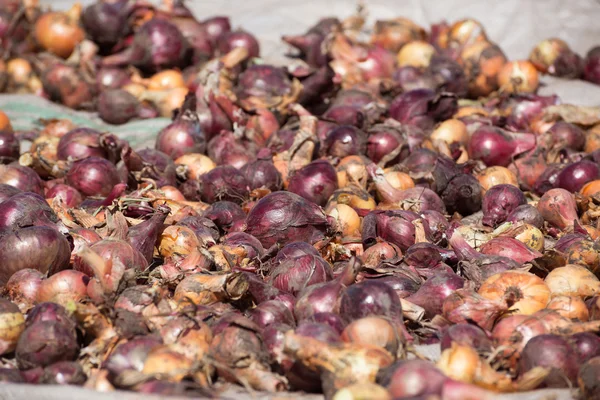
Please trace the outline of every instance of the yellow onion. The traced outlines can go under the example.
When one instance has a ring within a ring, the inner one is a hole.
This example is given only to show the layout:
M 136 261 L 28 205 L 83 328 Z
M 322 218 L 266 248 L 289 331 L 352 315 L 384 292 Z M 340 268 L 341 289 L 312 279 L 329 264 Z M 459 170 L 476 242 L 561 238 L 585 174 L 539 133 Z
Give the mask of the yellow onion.
M 516 314 L 530 315 L 546 307 L 550 299 L 551 292 L 549 288 L 543 280 L 532 273 L 514 270 L 509 270 L 491 276 L 483 282 L 478 292 L 482 296 L 488 299 L 493 300 L 505 301 L 509 310 Z

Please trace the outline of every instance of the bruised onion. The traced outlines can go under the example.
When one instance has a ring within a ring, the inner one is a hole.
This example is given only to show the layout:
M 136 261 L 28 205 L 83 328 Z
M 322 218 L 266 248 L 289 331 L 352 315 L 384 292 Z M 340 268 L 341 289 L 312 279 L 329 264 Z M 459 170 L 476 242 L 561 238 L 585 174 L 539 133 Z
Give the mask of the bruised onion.
M 112 191 L 113 187 L 121 181 L 117 170 L 114 164 L 104 158 L 94 157 L 90 157 L 75 162 L 70 169 L 66 176 L 67 182 L 86 196 L 107 196 Z

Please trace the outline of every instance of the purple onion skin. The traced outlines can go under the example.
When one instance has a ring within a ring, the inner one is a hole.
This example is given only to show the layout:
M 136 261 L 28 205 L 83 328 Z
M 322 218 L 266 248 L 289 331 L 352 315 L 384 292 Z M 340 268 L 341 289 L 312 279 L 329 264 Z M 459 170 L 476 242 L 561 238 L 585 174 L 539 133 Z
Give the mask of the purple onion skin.
M 15 161 L 19 158 L 20 152 L 20 144 L 18 139 L 13 132 L 6 130 L 0 130 L 0 164 L 7 164 L 11 162 Z
M 482 205 L 481 186 L 476 178 L 470 174 L 459 174 L 451 180 L 441 194 L 441 197 L 448 213 L 453 214 L 455 211 L 464 216 L 470 215 L 480 210 Z
M 40 383 L 48 384 L 69 385 L 82 385 L 87 381 L 87 377 L 83 369 L 79 363 L 70 361 L 61 361 L 45 367 Z
M 130 28 L 127 19 L 129 15 L 130 8 L 127 0 L 118 0 L 116 1 L 99 1 L 88 6 L 84 10 L 81 16 L 81 22 L 86 32 L 94 42 L 105 48 L 114 46 L 123 37 L 127 34 Z
M 173 122 L 161 130 L 157 136 L 155 148 L 165 153 L 175 160 L 184 154 L 193 153 L 204 153 L 206 146 L 206 139 L 199 122 L 191 120 L 180 119 Z
M 449 222 L 443 214 L 438 211 L 434 210 L 424 210 L 420 214 L 429 226 L 431 233 L 431 238 L 433 243 L 440 244 L 445 241 L 445 234 L 450 226 Z
M 262 188 L 266 188 L 274 192 L 282 189 L 283 183 L 280 172 L 276 169 L 272 161 L 260 159 L 246 164 L 240 170 L 245 177 L 251 190 Z
M 326 204 L 328 199 L 339 186 L 336 171 L 329 161 L 325 160 L 317 160 L 307 165 L 293 174 L 289 181 L 288 190 L 291 192 L 299 195 L 307 200 L 322 206 Z
M 69 185 L 73 187 L 86 196 L 106 196 L 112 191 L 113 187 L 120 182 L 120 177 L 114 164 L 104 158 L 94 157 L 90 157 L 75 162 L 70 169 L 66 176 L 66 180 Z
M 520 375 L 535 367 L 541 367 L 550 368 L 551 372 L 545 379 L 542 387 L 555 388 L 564 388 L 576 383 L 579 367 L 577 354 L 566 339 L 560 336 L 551 334 L 543 334 L 530 339 L 521 353 L 521 357 L 519 361 L 518 368 Z
M 441 314 L 444 300 L 456 290 L 461 288 L 465 285 L 465 280 L 454 273 L 444 272 L 440 272 L 435 276 L 427 280 L 414 295 L 407 298 L 407 300 L 425 308 L 425 318 L 432 318 L 436 315 Z
M 129 228 L 127 235 L 127 240 L 132 247 L 143 255 L 149 264 L 152 262 L 154 248 L 159 234 L 168 215 L 168 211 L 163 212 L 159 211 L 149 219 Z
M 237 169 L 231 166 L 219 166 L 202 175 L 201 177 L 202 187 L 202 199 L 210 204 L 220 200 L 225 200 L 240 203 L 244 201 L 249 196 L 248 183 L 244 175 Z
M 151 171 L 146 172 L 143 176 L 145 178 L 149 178 L 155 180 L 158 187 L 169 185 L 174 186 L 176 183 L 176 167 L 174 162 L 166 153 L 150 148 L 145 148 L 137 152 L 137 154 L 142 160 L 145 163 L 150 167 Z
M 228 17 L 224 16 L 214 16 L 207 19 L 202 22 L 209 39 L 213 45 L 216 44 L 219 39 L 222 35 L 231 31 L 231 25 Z
M 438 247 L 430 243 L 423 242 L 425 243 L 417 243 L 408 248 L 404 255 L 404 260 L 409 266 L 413 266 L 421 268 L 432 268 L 442 262 L 442 257 Z
M 437 395 L 441 393 L 442 386 L 448 379 L 442 372 L 437 369 L 433 363 L 422 360 L 403 360 L 396 363 L 382 371 L 382 375 L 381 384 L 388 388 L 389 392 L 394 398 L 405 399 L 418 399 L 420 395 L 427 399 L 429 395 Z
M 13 186 L 6 184 L 0 184 L 0 204 L 9 199 L 13 196 L 18 194 L 22 192 L 23 191 Z
M 59 219 L 43 197 L 37 194 L 29 192 L 22 192 L 12 196 L 0 204 L 0 229 L 33 226 L 47 226 L 55 228 Z
M 338 314 L 330 312 L 320 312 L 314 314 L 309 318 L 304 321 L 316 322 L 314 323 L 324 324 L 330 326 L 336 332 L 340 335 L 343 331 L 346 325 L 343 320 Z
M 53 187 L 46 191 L 45 196 L 48 199 L 53 199 L 59 197 L 63 201 L 66 206 L 71 207 L 77 207 L 83 201 L 83 197 L 79 191 L 71 186 L 64 184 L 60 184 L 53 185 Z
M 124 69 L 118 68 L 101 68 L 97 74 L 97 83 L 98 91 L 102 91 L 108 89 L 119 89 L 126 85 L 130 80 L 129 74 Z
M 402 251 L 406 251 L 415 241 L 415 227 L 413 223 L 416 219 L 420 219 L 419 215 L 411 211 L 395 210 L 390 210 L 386 211 L 372 211 L 363 219 L 362 230 L 362 239 L 363 245 L 367 248 L 376 243 L 378 237 L 386 241 L 388 241 L 398 246 Z M 427 222 L 423 220 L 423 225 L 426 235 L 430 234 Z
M 600 168 L 597 163 L 587 160 L 583 160 L 571 164 L 562 169 L 557 177 L 555 186 L 559 188 L 565 189 L 573 193 L 577 192 L 587 183 L 600 177 Z
M 254 97 L 269 99 L 273 96 L 283 96 L 291 92 L 291 82 L 285 69 L 266 64 L 260 65 L 251 65 L 239 76 L 238 83 L 236 90 L 239 99 L 243 100 Z
M 0 231 L 0 259 L 2 259 L 2 269 L 0 269 L 0 283 L 5 284 L 13 273 L 23 269 L 36 269 L 51 275 L 68 267 L 70 258 L 71 250 L 68 240 L 58 230 L 45 226 L 34 226 L 6 231 Z
M 452 343 L 455 342 L 462 345 L 466 345 L 472 347 L 477 350 L 483 352 L 487 352 L 492 350 L 493 344 L 492 342 L 483 330 L 474 324 L 458 323 L 447 328 L 443 331 L 440 342 L 442 351 L 451 347 Z
M 422 129 L 430 129 L 434 127 L 435 122 L 450 118 L 456 112 L 457 108 L 456 98 L 452 95 L 447 94 L 438 96 L 435 91 L 428 89 L 415 89 L 399 95 L 391 102 L 389 111 L 390 117 L 402 123 L 416 126 Z
M 505 221 L 508 222 L 524 222 L 540 229 L 544 227 L 544 222 L 543 218 L 539 212 L 536 207 L 528 204 L 523 204 L 518 206 L 510 212 Z
M 578 151 L 582 150 L 585 144 L 586 138 L 586 134 L 584 130 L 573 124 L 563 121 L 557 121 L 546 133 L 550 134 L 556 144 L 562 144 L 573 150 Z
M 108 153 L 103 148 L 99 146 L 100 136 L 100 132 L 90 128 L 76 128 L 60 138 L 57 149 L 57 155 L 59 160 L 76 159 L 80 159 L 90 157 L 99 157 L 106 158 Z
M 36 193 L 40 195 L 44 195 L 44 183 L 36 172 L 32 168 L 20 165 L 16 161 L 5 166 L 0 165 L 0 179 L 5 183 L 24 191 Z M 2 176 L 6 174 L 12 178 L 12 179 Z
M 93 250 L 106 260 L 120 261 L 124 265 L 125 269 L 133 269 L 137 271 L 144 271 L 148 265 L 148 263 L 142 253 L 135 249 L 126 241 L 108 237 L 92 244 L 90 247 Z M 73 262 L 73 269 L 77 270 L 89 276 L 94 276 L 93 270 L 78 256 L 76 256 Z
M 226 32 L 221 35 L 218 41 L 218 48 L 220 53 L 224 55 L 228 53 L 235 48 L 240 47 L 246 48 L 248 51 L 248 58 L 252 58 L 259 57 L 260 53 L 260 47 L 258 42 L 254 36 L 247 32 L 240 30 L 230 32 Z
M 364 154 L 366 150 L 366 134 L 361 130 L 353 126 L 347 125 L 343 125 L 330 131 L 325 140 L 322 151 L 329 156 L 342 158 L 351 155 Z
M 20 369 L 25 369 L 34 368 L 40 366 L 47 366 L 59 361 L 71 361 L 76 358 L 79 351 L 79 347 L 75 330 L 60 323 L 55 321 L 43 321 L 31 325 L 25 329 L 19 338 L 15 352 L 18 365 Z
M 350 322 L 368 316 L 382 316 L 401 321 L 402 319 L 402 307 L 399 298 L 393 289 L 384 283 L 376 281 L 364 281 L 350 286 L 342 293 L 340 304 L 340 314 L 345 321 Z
M 569 343 L 573 346 L 581 364 L 585 363 L 587 361 L 592 358 L 600 356 L 600 338 L 597 334 L 590 332 L 584 332 L 571 335 L 568 339 Z
M 76 328 L 76 324 L 64 307 L 56 303 L 49 302 L 45 302 L 36 305 L 35 307 L 28 312 L 26 320 L 26 327 L 30 326 L 34 324 L 46 321 L 57 322 L 65 326 L 70 327 L 74 330 Z
M 486 193 L 483 199 L 482 210 L 484 214 L 482 221 L 484 225 L 495 227 L 501 223 L 505 222 L 510 213 L 518 207 L 527 203 L 525 196 L 521 190 L 515 186 L 507 184 L 501 184 L 491 187 Z
M 250 312 L 250 319 L 263 329 L 275 323 L 282 323 L 292 327 L 295 326 L 295 322 L 294 317 L 290 309 L 283 303 L 277 300 L 269 300 L 259 304 L 259 305 Z
M 305 255 L 313 255 L 318 256 L 319 252 L 311 245 L 305 242 L 291 242 L 284 246 L 277 254 L 274 259 L 275 264 L 278 264 L 284 260 L 288 259 L 295 258 Z
M 294 309 L 294 314 L 297 321 L 307 320 L 314 317 L 314 315 L 322 313 L 337 313 L 339 310 L 339 299 L 345 288 L 338 282 L 332 281 L 323 283 L 312 285 L 307 287 L 298 294 L 296 303 Z
M 261 199 L 250 211 L 246 220 L 246 232 L 260 240 L 264 248 L 269 248 L 276 243 L 283 245 L 295 241 L 305 241 L 312 244 L 322 239 L 325 233 L 330 227 L 328 218 L 319 206 L 293 193 L 285 191 L 277 191 L 269 194 Z
M 209 208 L 205 210 L 203 216 L 214 222 L 215 224 L 221 231 L 228 232 L 231 228 L 240 223 L 246 218 L 246 215 L 239 204 L 229 201 L 222 200 L 224 201 L 213 202 Z
M 97 104 L 98 113 L 101 119 L 109 124 L 118 125 L 124 124 L 138 116 L 138 111 L 140 104 L 137 98 L 130 93 L 122 89 L 110 89 L 108 90 L 103 90 L 98 97 Z
M 600 84 L 600 46 L 597 46 L 589 50 L 584 60 L 584 64 L 583 75 L 584 79 L 588 81 L 596 84 Z
M 269 278 L 272 285 L 281 290 L 296 295 L 306 287 L 324 282 L 329 281 L 333 278 L 333 273 L 330 264 L 326 262 L 321 256 L 304 255 L 293 259 L 284 260 L 270 273 Z

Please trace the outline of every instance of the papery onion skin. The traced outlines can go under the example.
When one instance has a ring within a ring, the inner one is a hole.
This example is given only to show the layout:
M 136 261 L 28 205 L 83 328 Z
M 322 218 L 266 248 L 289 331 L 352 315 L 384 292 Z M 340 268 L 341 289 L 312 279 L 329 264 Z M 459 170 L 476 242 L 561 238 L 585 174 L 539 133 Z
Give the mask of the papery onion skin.
M 383 316 L 398 321 L 402 321 L 402 306 L 398 297 L 391 287 L 383 283 L 375 281 L 366 281 L 352 285 L 345 290 L 341 297 L 340 308 L 340 314 L 347 322 L 352 321 L 369 316 Z
M 36 193 L 42 196 L 44 192 L 43 187 L 43 182 L 36 172 L 31 168 L 14 163 L 6 165 L 0 165 L 0 183 L 13 186 L 23 191 Z
M 107 196 L 112 191 L 113 187 L 121 181 L 117 170 L 114 164 L 104 158 L 94 157 L 90 157 L 75 162 L 68 172 L 66 177 L 68 184 L 72 186 L 86 196 Z
M 9 228 L 34 226 L 48 226 L 57 229 L 58 218 L 43 197 L 34 193 L 28 192 L 22 192 L 14 195 L 0 204 L 0 229 Z
M 550 299 L 550 290 L 542 279 L 530 273 L 521 271 L 510 270 L 490 276 L 481 286 L 478 293 L 488 299 L 506 301 L 507 305 L 511 311 L 520 314 L 530 315 L 545 308 Z
M 79 349 L 75 330 L 60 323 L 55 321 L 44 321 L 30 325 L 22 334 L 17 345 L 16 352 L 16 357 L 18 364 L 21 369 L 33 368 L 39 366 L 46 366 L 59 361 L 68 361 L 72 360 L 77 356 Z
M 325 282 L 332 279 L 333 275 L 330 265 L 325 260 L 318 256 L 306 255 L 282 261 L 270 274 L 269 278 L 272 285 L 281 290 L 296 295 L 304 288 L 312 285 Z
M 100 241 L 96 242 L 90 246 L 90 249 L 94 251 L 107 261 L 120 262 L 125 266 L 125 269 L 134 269 L 138 271 L 142 271 L 146 269 L 148 263 L 143 255 L 139 251 L 135 249 L 126 241 L 112 238 L 108 238 Z M 89 276 L 94 276 L 93 270 L 80 257 L 76 256 L 74 262 L 74 269 L 80 271 Z
M 492 187 L 487 191 L 483 199 L 482 210 L 484 214 L 482 224 L 494 227 L 505 221 L 509 214 L 518 206 L 526 204 L 526 198 L 522 191 L 517 186 L 506 184 L 500 184 Z

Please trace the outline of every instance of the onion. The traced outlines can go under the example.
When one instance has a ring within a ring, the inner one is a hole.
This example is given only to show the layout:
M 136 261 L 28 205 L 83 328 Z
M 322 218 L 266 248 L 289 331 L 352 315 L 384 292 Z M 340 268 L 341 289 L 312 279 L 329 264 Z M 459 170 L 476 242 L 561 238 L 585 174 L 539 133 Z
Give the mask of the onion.
M 91 157 L 101 157 L 106 158 L 107 154 L 106 150 L 100 146 L 100 132 L 89 128 L 77 128 L 70 131 L 60 138 L 57 150 L 58 160 L 66 160 L 70 158 L 75 159 L 81 159 Z
M 51 302 L 60 304 L 64 306 L 72 302 L 78 302 L 87 297 L 87 286 L 90 280 L 88 276 L 78 271 L 72 270 L 63 270 L 42 281 L 37 296 L 37 302 Z
M 0 256 L 3 261 L 3 267 L 0 272 L 0 283 L 5 284 L 15 272 L 25 269 L 38 269 L 43 273 L 47 273 L 51 275 L 69 266 L 70 248 L 69 243 L 65 237 L 55 229 L 44 226 L 34 226 L 32 227 L 21 228 L 14 231 L 2 231 L 0 234 Z
M 365 151 L 366 136 L 364 132 L 353 126 L 349 125 L 342 125 L 331 130 L 328 134 L 323 145 L 322 152 L 332 157 L 337 157 L 342 158 L 350 155 L 363 154 Z
M 341 339 L 346 342 L 379 346 L 390 352 L 390 354 L 397 354 L 400 344 L 400 335 L 396 326 L 391 322 L 384 318 L 376 316 L 370 316 L 357 319 L 348 324 L 341 335 Z
M 468 82 L 468 94 L 472 97 L 476 97 L 486 96 L 498 88 L 497 76 L 506 61 L 506 57 L 500 48 L 493 43 L 482 40 L 469 45 L 465 46 L 460 53 L 460 63 L 463 65 Z
M 0 164 L 6 164 L 14 161 L 19 158 L 20 150 L 20 145 L 18 139 L 12 131 L 8 130 L 0 130 Z
M 15 352 L 18 365 L 22 369 L 33 368 L 39 366 L 47 366 L 59 361 L 70 361 L 76 358 L 79 351 L 79 347 L 75 330 L 71 327 L 66 326 L 57 321 L 45 321 L 38 322 L 27 327 L 20 337 Z
M 600 339 L 595 333 L 589 332 L 582 332 L 574 334 L 567 338 L 567 339 L 577 354 L 580 363 L 582 364 L 595 357 L 600 357 Z
M 119 66 L 130 64 L 148 71 L 155 71 L 161 69 L 181 66 L 188 50 L 188 46 L 187 42 L 177 27 L 172 23 L 165 19 L 159 18 L 153 18 L 142 25 L 136 32 L 130 46 L 120 53 L 105 57 L 101 63 L 105 66 Z
M 241 168 L 241 172 L 245 177 L 251 190 L 262 188 L 268 189 L 272 191 L 276 191 L 281 189 L 283 184 L 281 175 L 274 165 L 272 161 L 259 159 L 255 161 L 248 163 Z
M 499 166 L 492 166 L 494 167 L 489 167 L 482 171 L 477 177 L 477 178 L 483 189 L 484 193 L 492 187 L 494 186 L 503 184 L 510 185 L 517 187 L 519 186 L 517 178 L 513 172 L 507 168 Z
M 424 89 L 417 89 L 402 94 L 398 96 L 391 102 L 389 112 L 392 118 L 402 123 L 416 126 L 423 129 L 429 129 L 433 127 L 436 121 L 440 121 L 448 119 L 456 112 L 457 108 L 456 98 L 452 95 L 448 94 L 444 94 L 436 95 L 435 91 Z
M 67 183 L 87 196 L 106 196 L 110 194 L 114 186 L 120 182 L 120 178 L 115 166 L 106 159 L 97 157 L 90 157 L 75 162 L 70 169 L 66 176 Z
M 283 261 L 274 269 L 270 272 L 269 277 L 270 283 L 275 287 L 283 291 L 296 295 L 303 289 L 308 286 L 324 282 L 331 280 L 333 276 L 331 266 L 323 259 L 320 256 L 308 255 L 298 257 L 289 259 Z
M 487 191 L 483 199 L 482 208 L 484 215 L 482 222 L 485 225 L 494 227 L 504 222 L 510 213 L 519 206 L 526 204 L 526 199 L 522 191 L 516 186 L 508 184 L 500 184 L 492 187 Z
M 109 48 L 113 46 L 129 32 L 130 27 L 126 20 L 129 15 L 130 8 L 127 0 L 112 0 L 110 1 L 98 1 L 86 7 L 81 16 L 81 22 L 86 32 L 93 41 L 104 48 Z
M 57 62 L 43 69 L 41 77 L 44 92 L 50 99 L 61 103 L 68 107 L 75 109 L 84 109 L 92 107 L 93 97 L 93 87 L 77 69 L 71 66 Z
M 208 37 L 214 45 L 223 34 L 231 31 L 231 28 L 229 18 L 225 16 L 214 16 L 201 22 L 204 28 Z
M 542 334 L 533 338 L 527 342 L 522 352 L 518 367 L 519 371 L 521 375 L 535 367 L 544 367 L 550 369 L 550 373 L 544 380 L 543 387 L 568 387 L 575 382 L 579 368 L 576 354 L 565 338 L 557 335 Z
M 542 279 L 530 273 L 521 271 L 510 270 L 493 275 L 486 280 L 481 286 L 478 293 L 484 297 L 491 300 L 497 300 L 506 302 L 509 310 L 519 314 L 530 315 L 546 307 L 550 299 L 550 295 L 551 291 Z
M 545 281 L 553 296 L 579 296 L 583 297 L 594 296 L 600 292 L 600 282 L 596 276 L 584 266 L 570 264 L 563 267 L 559 267 L 554 269 L 546 276 Z
M 540 72 L 560 77 L 576 79 L 582 74 L 582 61 L 579 55 L 578 55 L 570 49 L 566 42 L 556 38 L 551 38 L 542 41 L 536 45 L 530 54 L 529 59 Z
M 482 202 L 482 191 L 481 186 L 475 177 L 469 174 L 458 174 L 452 178 L 440 195 L 449 213 L 459 212 L 462 215 L 470 215 L 480 210 Z
M 589 320 L 589 311 L 584 301 L 580 297 L 574 296 L 553 296 L 546 308 L 546 309 L 555 311 L 562 316 L 571 320 L 585 321 Z
M 584 148 L 586 141 L 586 135 L 585 131 L 576 125 L 563 121 L 559 121 L 555 123 L 548 129 L 547 134 L 551 135 L 553 142 L 560 145 L 563 145 L 573 150 L 579 151 Z
M 583 78 L 588 81 L 596 84 L 600 84 L 600 70 L 599 66 L 600 54 L 600 49 L 597 45 L 587 52 L 586 56 L 583 62 Z
M 126 241 L 113 238 L 107 238 L 92 244 L 89 249 L 101 256 L 105 260 L 115 263 L 120 262 L 126 269 L 133 269 L 137 271 L 142 271 L 146 269 L 148 263 L 144 255 L 134 248 Z M 73 266 L 75 270 L 80 271 L 89 276 L 94 276 L 94 270 L 87 261 L 76 255 Z
M 383 126 L 375 126 L 369 131 L 369 135 L 367 142 L 366 154 L 373 162 L 378 164 L 385 158 L 386 164 L 391 163 L 398 158 L 400 154 L 392 160 L 387 160 L 388 155 L 398 152 L 406 145 L 403 132 L 393 127 L 388 128 Z
M 579 387 L 583 396 L 593 398 L 598 392 L 598 385 L 600 373 L 600 357 L 594 357 L 581 366 L 578 375 L 578 379 Z
M 226 232 L 241 224 L 246 217 L 246 215 L 242 209 L 238 204 L 228 201 L 219 201 L 212 204 L 205 212 L 203 216 L 214 222 L 219 229 Z
M 492 348 L 492 342 L 490 339 L 482 329 L 472 324 L 466 323 L 457 323 L 459 324 L 452 325 L 444 330 L 440 342 L 441 350 L 443 351 L 448 348 L 450 348 L 453 342 L 460 343 L 458 344 L 471 346 L 479 352 L 489 352 Z
M 33 306 L 37 299 L 37 293 L 41 285 L 44 274 L 36 269 L 22 269 L 12 274 L 6 283 L 6 290 L 8 298 L 16 304 L 17 304 L 22 311 L 26 311 Z
M 0 329 L 0 353 L 2 355 L 13 352 L 16 348 L 19 337 L 25 328 L 25 318 L 17 306 L 9 301 L 4 299 L 0 299 L 0 319 L 2 322 L 2 326 Z
M 0 229 L 9 228 L 34 226 L 47 226 L 57 229 L 58 218 L 54 212 L 47 203 L 44 198 L 34 193 L 26 192 L 15 194 L 0 204 Z
M 338 187 L 337 175 L 335 170 L 331 164 L 325 160 L 318 160 L 311 163 L 294 173 L 289 180 L 288 190 L 293 193 L 299 195 L 307 200 L 322 206 L 324 206 L 331 195 Z
M 426 33 L 424 29 L 408 18 L 400 17 L 388 20 L 377 20 L 374 25 L 374 30 L 371 39 L 371 43 L 382 47 L 393 52 L 398 52 L 404 46 L 414 40 L 424 40 L 426 37 Z
M 21 190 L 13 186 L 6 184 L 0 184 L 0 204 L 5 201 L 9 199 L 13 196 L 22 192 Z
M 35 23 L 34 32 L 35 38 L 38 44 L 42 46 L 45 50 L 64 58 L 69 57 L 75 48 L 85 37 L 85 32 L 78 26 L 79 18 L 81 14 L 81 4 L 75 4 L 68 12 L 50 12 L 42 15 Z
M 250 211 L 246 220 L 246 232 L 260 240 L 264 247 L 268 248 L 276 243 L 283 244 L 298 240 L 314 243 L 322 238 L 329 225 L 326 215 L 320 207 L 291 192 L 280 191 L 269 194 L 261 199 Z
M 389 318 L 394 321 L 398 322 L 402 321 L 402 306 L 398 297 L 392 288 L 384 283 L 372 280 L 354 284 L 350 286 L 342 293 L 340 303 L 340 314 L 342 318 L 349 322 L 365 317 L 372 316 L 380 316 Z
M 156 214 L 147 220 L 129 228 L 127 235 L 127 240 L 134 250 L 139 251 L 144 257 L 149 264 L 152 262 L 155 245 L 159 234 L 168 215 L 169 209 L 159 209 Z
M 198 118 L 194 113 L 184 111 L 169 125 L 161 130 L 157 136 L 155 148 L 167 154 L 175 159 L 185 154 L 192 153 L 203 153 L 206 145 L 206 140 L 199 123 Z
M 264 329 L 275 323 L 282 323 L 291 326 L 295 325 L 294 317 L 290 309 L 282 302 L 275 300 L 269 300 L 259 304 L 258 306 L 251 311 L 251 319 L 259 326 Z
M 128 92 L 122 89 L 108 89 L 101 92 L 97 100 L 97 107 L 100 118 L 107 123 L 117 125 L 124 124 L 136 117 L 140 116 L 140 104 L 137 98 Z
M 458 96 L 463 97 L 467 94 L 468 86 L 467 78 L 463 69 L 456 61 L 446 56 L 437 54 L 432 57 L 427 70 L 428 74 L 438 86 L 438 90 L 456 94 Z
M 441 392 L 442 385 L 449 379 L 432 363 L 422 360 L 405 360 L 400 361 L 388 368 L 390 375 L 386 384 L 391 395 L 395 398 L 418 398 L 421 396 L 436 395 Z
M 83 385 L 88 379 L 83 369 L 79 363 L 68 361 L 60 361 L 44 368 L 44 372 L 41 378 L 40 382 L 45 384 L 72 385 Z
M 548 224 L 563 231 L 569 226 L 578 220 L 577 209 L 573 195 L 567 191 L 559 188 L 560 189 L 552 189 L 543 194 L 538 203 L 537 208 L 541 215 Z
M 73 187 L 68 185 L 59 183 L 46 191 L 45 197 L 48 199 L 52 199 L 57 198 L 67 206 L 73 208 L 77 206 L 83 202 L 83 197 L 79 191 Z
M 23 191 L 37 193 L 35 194 L 43 195 L 43 182 L 35 171 L 28 167 L 19 165 L 18 163 L 13 163 L 6 165 L 0 165 L 0 183 L 9 185 L 17 188 Z
M 435 47 L 424 41 L 412 41 L 403 46 L 397 55 L 397 62 L 400 67 L 411 66 L 421 68 L 426 68 L 430 63 L 430 61 L 435 52 Z
M 448 272 L 440 272 L 426 281 L 419 289 L 416 293 L 408 297 L 407 300 L 424 308 L 426 318 L 432 318 L 436 315 L 441 314 L 444 300 L 452 293 L 456 290 L 462 288 L 464 284 L 464 280 L 456 274 Z
M 472 135 L 469 143 L 468 152 L 473 159 L 480 159 L 488 166 L 508 166 L 512 160 L 512 157 L 524 152 L 532 149 L 535 145 L 535 136 L 531 134 L 521 133 L 510 133 L 499 128 L 488 126 L 481 126 Z
M 600 178 L 600 167 L 594 162 L 586 160 L 582 160 L 568 165 L 561 170 L 556 179 L 555 186 L 561 188 L 573 193 L 578 191 L 587 183 L 596 179 Z
M 510 93 L 533 93 L 537 90 L 539 83 L 538 73 L 534 65 L 528 61 L 509 61 L 502 67 L 498 73 L 498 82 L 500 89 Z
M 212 203 L 216 201 L 223 200 L 231 201 L 241 203 L 248 195 L 248 184 L 243 174 L 238 170 L 231 166 L 220 166 L 213 169 L 201 176 L 202 188 L 202 199 L 208 203 Z
M 523 222 L 531 225 L 539 229 L 543 228 L 544 224 L 544 220 L 537 208 L 529 204 L 523 204 L 513 209 L 506 218 L 506 222 Z
M 252 58 L 259 57 L 260 53 L 260 47 L 256 38 L 251 34 L 242 30 L 236 30 L 238 31 L 224 32 L 218 38 L 217 44 L 219 52 L 223 55 L 228 53 L 236 48 L 244 48 L 248 53 L 247 57 Z

